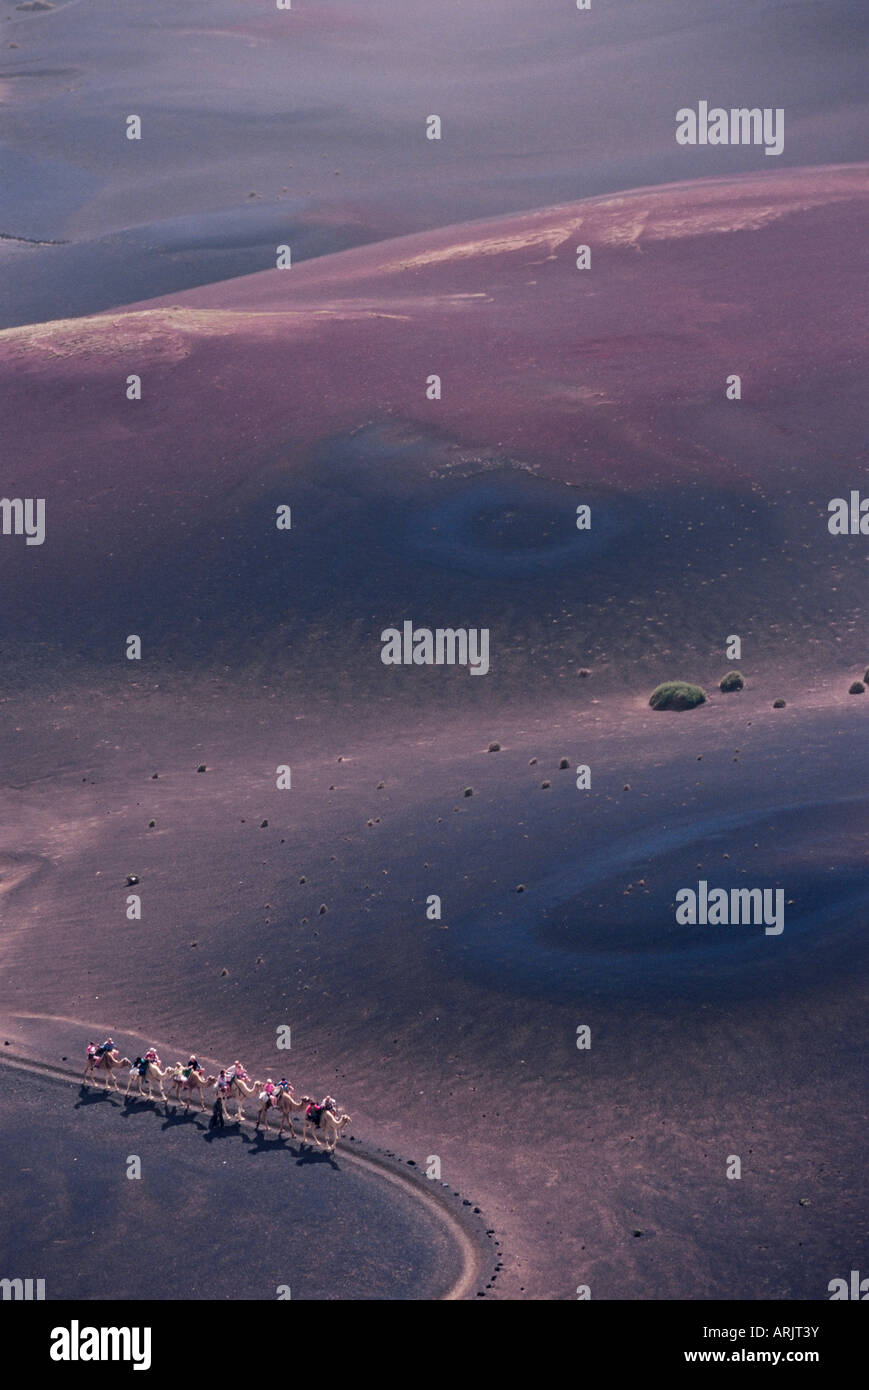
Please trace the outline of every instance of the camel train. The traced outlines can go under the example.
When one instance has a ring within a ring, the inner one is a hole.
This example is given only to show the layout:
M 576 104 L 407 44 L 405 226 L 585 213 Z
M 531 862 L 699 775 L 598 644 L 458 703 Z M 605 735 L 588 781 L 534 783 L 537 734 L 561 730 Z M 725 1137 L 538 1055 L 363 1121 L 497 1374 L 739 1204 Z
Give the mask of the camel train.
M 215 1108 L 223 1118 L 230 1100 L 236 1101 L 235 1120 L 240 1123 L 244 1118 L 244 1102 L 254 1096 L 258 1102 L 256 1128 L 270 1132 L 269 1111 L 276 1108 L 282 1116 L 277 1138 L 282 1137 L 286 1129 L 291 1139 L 298 1138 L 294 1124 L 294 1112 L 304 1111 L 301 1144 L 311 1143 L 330 1152 L 335 1150 L 340 1133 L 351 1120 L 350 1115 L 337 1113 L 337 1104 L 330 1095 L 318 1104 L 310 1095 L 295 1100 L 291 1084 L 284 1078 L 279 1082 L 252 1080 L 238 1059 L 230 1068 L 221 1069 L 217 1076 L 207 1075 L 195 1056 L 191 1056 L 186 1065 L 180 1062 L 164 1069 L 155 1049 L 149 1049 L 144 1055 L 133 1060 L 119 1056 L 112 1038 L 108 1037 L 99 1047 L 89 1043 L 82 1083 L 98 1085 L 101 1075 L 105 1078 L 105 1090 L 120 1091 L 115 1071 L 129 1068 L 129 1074 L 125 1097 L 136 1095 L 148 1100 L 183 1102 L 186 1115 L 194 1097 L 198 1097 L 202 1111 L 206 1110 L 205 1090 L 213 1086 L 216 1093 Z M 164 1082 L 170 1090 L 167 1097 Z

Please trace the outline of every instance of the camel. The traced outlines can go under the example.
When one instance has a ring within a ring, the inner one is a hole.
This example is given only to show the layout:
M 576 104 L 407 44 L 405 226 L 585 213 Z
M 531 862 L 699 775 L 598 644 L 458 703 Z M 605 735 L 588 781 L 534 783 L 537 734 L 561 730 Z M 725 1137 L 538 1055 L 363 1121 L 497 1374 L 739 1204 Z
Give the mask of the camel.
M 285 1090 L 280 1090 L 273 1098 L 273 1103 L 280 1111 L 282 1117 L 278 1137 L 282 1136 L 285 1126 L 288 1126 L 291 1138 L 296 1138 L 293 1122 L 293 1112 L 301 1109 L 312 1102 L 312 1098 L 303 1096 L 298 1102 Z M 269 1107 L 267 1099 L 263 1099 L 258 1113 L 256 1127 L 257 1131 L 264 1120 L 266 1130 L 270 1131 L 268 1115 Z
M 202 1112 L 206 1110 L 206 1105 L 204 1097 L 204 1089 L 213 1084 L 217 1078 L 213 1076 L 206 1076 L 203 1069 L 191 1070 L 186 1079 L 183 1074 L 183 1069 L 179 1067 L 175 1072 L 170 1084 L 176 1088 L 174 1099 L 180 1103 L 182 1093 L 186 1092 L 185 1101 L 185 1114 L 189 1111 L 190 1104 L 194 1092 L 198 1092 L 200 1099 Z
M 136 1082 L 139 1095 L 143 1095 L 143 1082 L 147 1082 L 148 1090 L 147 1099 L 154 1100 L 153 1088 L 154 1082 L 158 1083 L 160 1099 L 165 1102 L 166 1098 L 163 1088 L 163 1078 L 171 1074 L 173 1070 L 170 1066 L 163 1070 L 154 1062 L 148 1061 L 145 1065 L 145 1070 L 143 1074 L 131 1064 L 131 1070 L 127 1088 L 126 1095 L 130 1096 L 133 1083 Z
M 230 1079 L 228 1089 L 229 1096 L 237 1099 L 237 1106 L 236 1119 L 243 1119 L 243 1107 L 244 1099 L 253 1095 L 263 1087 L 263 1081 L 256 1080 L 249 1087 L 239 1076 L 234 1076 Z
M 130 1058 L 119 1058 L 117 1048 L 103 1054 L 98 1059 L 93 1055 L 88 1055 L 82 1080 L 85 1085 L 91 1078 L 96 1085 L 96 1073 L 101 1069 L 106 1071 L 105 1089 L 119 1090 L 118 1085 L 113 1073 L 116 1069 L 131 1066 Z
M 324 1130 L 327 1136 L 327 1144 L 321 1145 L 316 1133 L 316 1127 L 306 1114 L 302 1139 L 303 1144 L 307 1142 L 309 1131 L 313 1138 L 316 1147 L 325 1147 L 328 1152 L 334 1152 L 340 1132 L 347 1124 L 351 1123 L 351 1117 L 343 1113 L 339 1119 L 331 1109 L 325 1109 L 321 1112 L 320 1123 L 320 1128 Z

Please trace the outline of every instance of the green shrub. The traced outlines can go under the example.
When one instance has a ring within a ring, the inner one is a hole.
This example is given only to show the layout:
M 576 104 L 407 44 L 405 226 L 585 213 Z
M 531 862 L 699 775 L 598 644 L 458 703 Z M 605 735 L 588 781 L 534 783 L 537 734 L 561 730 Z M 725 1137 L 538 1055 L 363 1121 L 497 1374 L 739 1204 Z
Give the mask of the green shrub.
M 737 670 L 731 670 L 724 675 L 719 683 L 719 689 L 726 693 L 743 689 L 745 683 L 742 674 Z
M 705 702 L 707 697 L 705 691 L 697 685 L 679 681 L 671 681 L 660 684 L 652 693 L 648 703 L 654 710 L 684 710 L 693 708 Z

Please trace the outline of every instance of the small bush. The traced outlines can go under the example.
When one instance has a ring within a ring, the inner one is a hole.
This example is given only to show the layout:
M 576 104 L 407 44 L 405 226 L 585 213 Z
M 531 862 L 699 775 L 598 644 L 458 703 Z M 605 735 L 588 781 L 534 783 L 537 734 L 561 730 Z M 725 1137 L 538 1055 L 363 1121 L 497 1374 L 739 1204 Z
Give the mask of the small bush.
M 705 702 L 707 697 L 705 691 L 699 686 L 685 682 L 671 681 L 660 684 L 652 693 L 648 703 L 654 710 L 684 710 L 693 708 Z
M 731 670 L 724 675 L 719 683 L 719 689 L 723 692 L 727 693 L 743 689 L 745 683 L 742 674 L 737 670 Z

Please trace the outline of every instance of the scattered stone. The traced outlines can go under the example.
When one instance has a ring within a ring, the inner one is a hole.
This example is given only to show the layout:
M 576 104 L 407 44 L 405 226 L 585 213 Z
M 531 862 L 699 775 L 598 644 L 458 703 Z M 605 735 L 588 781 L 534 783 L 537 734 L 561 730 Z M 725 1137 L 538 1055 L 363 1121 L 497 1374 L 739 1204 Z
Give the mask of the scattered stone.
M 541 784 L 541 789 L 547 789 L 551 787 L 551 782 L 548 780 L 544 780 Z
M 739 671 L 734 669 L 726 673 L 719 682 L 719 688 L 722 692 L 727 693 L 743 689 L 745 683 L 744 678 Z
M 630 784 L 624 784 L 623 790 L 625 791 L 629 791 L 631 789 Z
M 705 702 L 707 697 L 705 691 L 697 685 L 680 681 L 669 681 L 656 687 L 649 699 L 649 705 L 656 710 L 674 710 L 681 711 L 693 708 Z
M 151 828 L 155 828 L 156 824 L 156 820 L 151 819 L 148 824 L 150 829 Z
M 570 765 L 569 759 L 565 757 L 561 757 L 559 764 L 559 769 L 562 770 L 568 769 Z
M 198 941 L 192 941 L 189 945 L 190 949 L 198 947 Z
M 526 891 L 526 887 L 523 883 L 516 886 L 515 892 L 519 893 L 523 893 Z
M 811 1199 L 805 1198 L 800 1198 L 799 1201 L 799 1205 L 803 1207 L 807 1207 L 811 1205 Z
M 151 779 L 153 780 L 157 780 L 158 779 L 158 775 L 159 774 L 155 773 L 151 775 Z
M 305 876 L 301 876 L 299 880 L 299 884 L 304 885 L 307 881 Z
M 590 668 L 580 668 L 578 672 L 578 676 L 582 678 L 588 678 L 592 673 Z
M 265 819 L 261 822 L 260 828 L 267 828 L 268 826 L 268 821 L 269 820 Z
M 377 785 L 376 789 L 384 789 L 385 787 L 385 782 L 381 781 Z
M 861 681 L 856 681 L 851 684 L 848 693 L 851 694 L 861 694 L 865 692 L 866 687 Z
M 227 968 L 223 968 L 221 971 L 221 977 L 226 977 L 230 974 Z
M 786 708 L 786 701 L 781 698 L 777 698 L 773 703 L 773 708 L 777 709 Z
M 138 876 L 134 874 L 128 874 L 126 878 L 126 885 L 131 886 L 138 884 L 140 881 Z
M 473 796 L 473 788 L 467 787 L 464 791 L 465 798 Z
M 501 746 L 499 742 L 491 742 L 488 746 L 487 752 L 491 753 L 501 751 Z
M 538 760 L 535 756 L 529 760 L 529 766 L 532 766 L 537 764 Z
M 197 768 L 197 773 L 206 773 L 207 769 L 206 765 L 200 764 Z
M 319 915 L 324 915 L 327 911 L 327 906 L 325 903 L 321 903 L 319 910 Z

